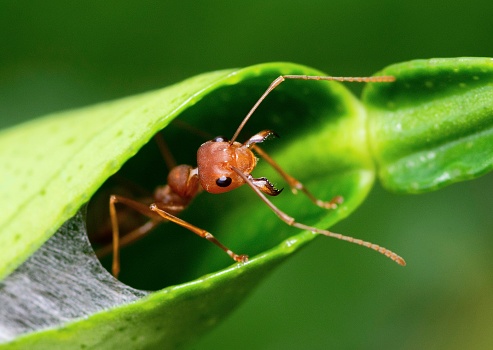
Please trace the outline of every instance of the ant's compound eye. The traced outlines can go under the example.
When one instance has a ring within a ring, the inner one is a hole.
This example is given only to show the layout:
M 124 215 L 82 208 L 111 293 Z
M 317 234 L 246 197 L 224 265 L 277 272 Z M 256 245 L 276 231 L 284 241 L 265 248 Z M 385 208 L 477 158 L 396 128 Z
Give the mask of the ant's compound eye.
M 222 136 L 218 136 L 212 139 L 213 142 L 226 142 L 229 140 Z
M 227 187 L 232 183 L 232 179 L 230 177 L 222 176 L 216 180 L 216 182 L 217 186 L 222 187 Z

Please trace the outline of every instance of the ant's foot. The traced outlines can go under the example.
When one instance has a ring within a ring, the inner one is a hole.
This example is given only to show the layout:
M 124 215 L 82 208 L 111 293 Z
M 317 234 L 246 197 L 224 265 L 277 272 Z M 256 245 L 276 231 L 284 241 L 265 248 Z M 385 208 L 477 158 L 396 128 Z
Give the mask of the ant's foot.
M 235 254 L 231 257 L 237 262 L 244 263 L 248 262 L 249 257 L 247 256 L 249 255 L 237 255 Z
M 326 209 L 336 209 L 340 203 L 341 204 L 342 204 L 344 200 L 342 196 L 336 196 L 331 200 L 327 202 L 328 201 L 317 200 L 316 203 L 319 206 Z

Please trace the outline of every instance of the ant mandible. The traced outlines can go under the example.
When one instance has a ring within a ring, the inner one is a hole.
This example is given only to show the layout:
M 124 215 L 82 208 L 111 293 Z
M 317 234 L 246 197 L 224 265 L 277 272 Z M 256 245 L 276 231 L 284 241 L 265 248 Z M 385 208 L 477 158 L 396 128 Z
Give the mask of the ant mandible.
M 112 249 L 113 256 L 112 273 L 116 278 L 120 271 L 119 249 L 121 245 L 130 243 L 148 233 L 161 222 L 171 221 L 212 242 L 224 251 L 236 262 L 247 262 L 248 256 L 235 253 L 221 243 L 209 232 L 193 225 L 177 217 L 202 190 L 214 194 L 228 192 L 246 184 L 263 200 L 280 219 L 290 226 L 361 245 L 374 250 L 386 256 L 402 266 L 406 264 L 403 258 L 391 251 L 378 245 L 351 237 L 299 223 L 275 206 L 265 195 L 278 196 L 282 190 L 276 189 L 266 177 L 254 178 L 251 174 L 257 163 L 253 150 L 279 173 L 283 177 L 294 192 L 301 191 L 317 206 L 328 209 L 335 209 L 342 201 L 342 197 L 338 196 L 327 202 L 318 199 L 309 192 L 302 183 L 287 173 L 264 151 L 258 145 L 271 136 L 277 136 L 272 130 L 264 130 L 252 136 L 243 144 L 235 141 L 248 120 L 269 93 L 287 79 L 359 82 L 392 82 L 396 79 L 391 76 L 357 77 L 341 77 L 294 75 L 283 75 L 274 80 L 247 114 L 230 140 L 218 137 L 206 142 L 199 147 L 197 154 L 197 167 L 186 165 L 173 166 L 169 172 L 166 185 L 157 188 L 154 193 L 153 202 L 150 206 L 132 199 L 117 195 L 110 195 L 109 206 L 113 240 Z M 149 221 L 120 239 L 119 226 L 115 206 L 118 202 L 148 217 Z M 104 248 L 97 252 L 99 256 L 104 255 L 110 249 Z M 164 150 L 165 159 L 169 158 Z

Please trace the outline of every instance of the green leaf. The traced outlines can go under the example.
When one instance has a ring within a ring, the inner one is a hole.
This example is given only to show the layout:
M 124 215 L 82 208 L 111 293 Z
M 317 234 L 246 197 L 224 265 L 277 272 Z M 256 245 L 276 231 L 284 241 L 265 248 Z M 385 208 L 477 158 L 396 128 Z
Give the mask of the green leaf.
M 418 60 L 390 66 L 377 74 L 392 75 L 396 76 L 396 82 L 392 84 L 369 85 L 365 88 L 363 99 L 369 110 L 369 138 L 373 152 L 379 167 L 379 176 L 385 187 L 394 191 L 415 193 L 434 190 L 455 182 L 476 177 L 490 171 L 493 165 L 493 60 L 489 58 L 455 58 L 443 59 Z
M 128 177 L 151 182 L 155 172 L 164 167 L 148 142 L 155 133 L 166 127 L 165 137 L 179 161 L 195 164 L 194 155 L 201 141 L 182 126 L 167 125 L 176 117 L 206 134 L 232 135 L 241 120 L 268 85 L 280 74 L 321 74 L 313 69 L 293 64 L 275 63 L 205 74 L 164 89 L 79 110 L 55 114 L 2 132 L 0 136 L 0 155 L 5 165 L 0 184 L 1 211 L 0 232 L 0 275 L 3 279 L 32 254 L 95 193 L 98 188 L 130 158 L 143 148 L 122 170 Z M 280 221 L 247 187 L 220 196 L 202 194 L 184 214 L 185 219 L 212 232 L 238 253 L 249 254 L 252 258 L 247 264 L 232 264 L 226 255 L 211 244 L 188 232 L 179 235 L 190 239 L 186 245 L 179 245 L 179 258 L 171 259 L 171 263 L 155 263 L 160 269 L 173 269 L 174 276 L 164 280 L 165 273 L 158 269 L 153 276 L 160 286 L 194 280 L 190 282 L 160 290 L 132 303 L 125 303 L 29 334 L 5 345 L 10 349 L 31 348 L 170 348 L 189 342 L 214 325 L 237 305 L 265 275 L 286 258 L 317 236 L 289 227 Z M 366 146 L 365 111 L 356 99 L 340 84 L 331 82 L 287 81 L 272 93 L 255 114 L 241 135 L 241 141 L 262 129 L 273 129 L 282 137 L 263 146 L 286 170 L 301 180 L 320 198 L 328 199 L 341 194 L 345 201 L 337 210 L 329 212 L 316 207 L 302 195 L 292 196 L 288 191 L 272 200 L 301 222 L 326 228 L 350 214 L 365 198 L 374 180 L 373 165 Z M 166 224 L 166 234 L 151 234 L 127 259 L 122 255 L 123 280 L 126 260 L 143 275 L 142 261 L 150 255 L 165 256 L 160 250 L 172 245 L 175 226 Z M 264 162 L 254 172 L 254 176 L 266 176 L 275 182 L 281 180 Z M 111 278 L 107 273 L 93 278 L 105 280 Z

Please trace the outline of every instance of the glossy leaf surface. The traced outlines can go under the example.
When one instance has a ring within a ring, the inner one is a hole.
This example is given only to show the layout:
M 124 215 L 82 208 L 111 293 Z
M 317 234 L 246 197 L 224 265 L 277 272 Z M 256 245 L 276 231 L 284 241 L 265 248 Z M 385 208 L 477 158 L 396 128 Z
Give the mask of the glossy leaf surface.
M 394 84 L 374 84 L 365 88 L 363 100 L 368 107 L 369 115 L 369 137 L 373 153 L 378 165 L 380 179 L 386 188 L 399 192 L 424 192 L 440 188 L 448 184 L 476 177 L 490 171 L 493 166 L 493 60 L 489 58 L 454 58 L 444 59 L 417 60 L 390 66 L 378 74 L 393 75 L 397 78 Z

